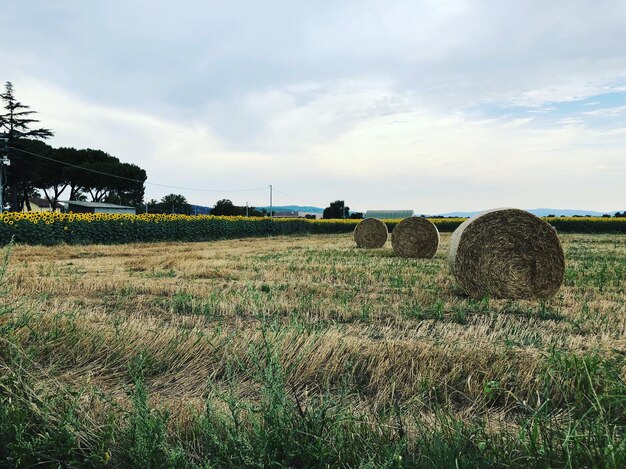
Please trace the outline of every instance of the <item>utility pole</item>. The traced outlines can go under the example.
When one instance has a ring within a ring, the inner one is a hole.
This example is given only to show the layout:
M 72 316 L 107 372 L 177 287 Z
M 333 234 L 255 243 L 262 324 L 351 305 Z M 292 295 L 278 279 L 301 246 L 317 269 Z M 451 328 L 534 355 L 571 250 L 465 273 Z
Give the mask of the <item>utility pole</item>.
M 269 185 L 270 197 L 270 218 L 273 218 L 273 205 L 272 201 L 273 191 L 272 185 Z
M 2 159 L 0 159 L 0 213 L 4 212 L 3 211 L 3 200 L 4 178 L 4 166 L 10 166 L 10 161 L 8 158 L 8 150 L 7 146 L 8 140 L 3 134 L 0 138 L 0 148 L 4 154 L 2 155 Z
M 249 215 L 248 206 L 248 202 L 246 202 L 246 217 L 250 216 Z

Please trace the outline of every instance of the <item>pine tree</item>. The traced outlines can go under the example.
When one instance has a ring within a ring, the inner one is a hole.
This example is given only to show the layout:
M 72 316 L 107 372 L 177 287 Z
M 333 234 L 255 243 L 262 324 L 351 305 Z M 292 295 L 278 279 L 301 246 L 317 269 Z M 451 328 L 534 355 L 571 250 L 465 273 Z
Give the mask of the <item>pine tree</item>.
M 40 122 L 31 116 L 36 113 L 27 106 L 16 100 L 13 91 L 13 86 L 11 82 L 6 82 L 4 93 L 0 94 L 0 98 L 4 103 L 5 114 L 0 115 L 0 132 L 4 133 L 7 140 L 8 147 L 18 147 L 20 140 L 31 139 L 46 139 L 53 136 L 53 132 L 49 129 L 44 128 L 30 129 L 31 125 Z M 28 199 L 28 192 L 32 190 L 27 177 L 28 167 L 32 162 L 23 154 L 19 154 L 8 149 L 12 163 L 8 171 L 7 186 L 12 211 L 20 211 L 24 201 Z

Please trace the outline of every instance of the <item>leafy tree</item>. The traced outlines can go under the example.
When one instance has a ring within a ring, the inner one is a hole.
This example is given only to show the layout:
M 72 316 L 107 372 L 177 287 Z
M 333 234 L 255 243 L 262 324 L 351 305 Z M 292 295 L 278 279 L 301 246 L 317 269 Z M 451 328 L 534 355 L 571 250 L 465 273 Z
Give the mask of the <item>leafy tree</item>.
M 154 198 L 148 202 L 148 211 L 151 213 L 167 213 L 186 214 L 188 215 L 192 213 L 192 207 L 184 196 L 179 194 L 168 194 L 162 198 L 158 203 Z
M 15 99 L 12 82 L 5 82 L 5 92 L 0 94 L 0 98 L 3 102 L 5 113 L 0 115 L 0 131 L 4 133 L 9 147 L 19 148 L 19 141 L 25 139 L 46 139 L 52 137 L 53 133 L 50 129 L 42 128 L 31 129 L 31 125 L 40 122 L 31 116 L 37 112 L 32 110 L 28 107 Z M 33 157 L 23 153 L 8 149 L 11 165 L 7 171 L 7 190 L 12 211 L 18 211 L 28 199 L 28 193 L 33 187 L 32 182 L 28 180 L 28 172 L 23 170 L 25 166 L 32 163 Z
M 144 183 L 147 178 L 146 171 L 133 164 L 120 162 L 118 158 L 114 157 L 103 151 L 91 149 L 78 150 L 72 149 L 63 149 L 63 153 L 68 157 L 73 157 L 81 168 L 68 168 L 71 186 L 70 200 L 82 193 L 89 194 L 93 202 L 105 202 L 136 206 L 141 205 L 144 195 Z
M 141 204 L 144 194 L 144 182 L 147 178 L 146 171 L 133 164 L 123 163 L 118 159 L 100 150 L 86 149 L 80 150 L 64 147 L 55 149 L 40 141 L 23 139 L 16 142 L 16 147 L 43 156 L 44 158 L 31 157 L 33 159 L 17 158 L 15 167 L 21 176 L 23 185 L 30 194 L 36 189 L 41 190 L 52 205 L 56 204 L 64 192 L 69 188 L 68 200 L 86 200 L 86 195 L 90 196 L 92 201 L 99 202 L 103 201 L 125 205 L 137 206 Z M 25 199 L 26 206 L 30 211 L 29 200 Z
M 191 206 L 183 195 L 175 194 L 170 194 L 163 197 L 160 202 L 166 209 L 171 207 L 171 213 L 191 214 L 192 210 Z
M 357 212 L 350 214 L 349 218 L 352 219 L 362 219 L 364 218 L 364 214 L 361 212 Z
M 40 154 L 44 154 L 55 161 L 39 159 L 38 163 L 32 166 L 34 173 L 33 180 L 34 186 L 41 190 L 46 198 L 52 206 L 56 206 L 62 194 L 70 187 L 70 195 L 69 200 L 76 200 L 74 179 L 77 174 L 77 170 L 66 164 L 76 164 L 78 161 L 77 154 L 79 153 L 77 150 L 64 148 L 55 149 L 48 147 L 46 152 L 43 148 L 35 153 Z
M 144 183 L 147 177 L 146 171 L 133 164 L 120 162 L 118 158 L 112 156 L 100 150 L 86 149 L 80 150 L 65 147 L 53 149 L 38 141 L 39 147 L 30 150 L 34 153 L 40 154 L 54 160 L 37 159 L 37 161 L 31 161 L 21 170 L 32 175 L 31 179 L 34 186 L 42 190 L 51 204 L 56 203 L 64 192 L 69 188 L 69 200 L 83 200 L 88 194 L 93 202 L 105 202 L 136 206 L 141 204 L 144 194 Z
M 75 178 L 84 192 L 89 193 L 93 202 L 102 202 L 112 189 L 117 183 L 117 178 L 108 176 L 107 174 L 116 174 L 117 166 L 120 164 L 118 159 L 101 150 L 85 149 L 83 152 L 83 157 L 80 166 L 88 170 L 76 170 Z
M 216 203 L 211 211 L 211 215 L 222 216 L 246 216 L 246 206 L 237 206 L 233 204 L 231 200 L 227 199 L 223 199 L 216 202 Z M 263 209 L 258 209 L 255 207 L 248 207 L 247 212 L 248 216 L 253 217 L 262 217 L 267 216 L 267 212 Z
M 86 200 L 84 182 L 85 170 L 71 166 L 64 166 L 64 173 L 67 179 L 69 191 L 68 200 Z M 90 150 L 81 150 L 70 147 L 62 147 L 55 150 L 54 154 L 56 160 L 62 161 L 73 165 L 82 166 L 88 161 L 88 154 Z
M 146 171 L 132 163 L 119 163 L 113 173 L 122 177 L 115 178 L 109 192 L 105 198 L 106 202 L 124 205 L 136 206 L 140 205 L 143 199 L 145 190 L 144 184 L 147 177 Z
M 323 216 L 324 219 L 330 219 L 349 218 L 349 207 L 346 207 L 343 200 L 338 200 L 329 204 L 330 206 L 324 209 Z
M 30 199 L 39 196 L 38 189 L 41 189 L 41 177 L 46 174 L 51 178 L 55 178 L 56 174 L 48 168 L 47 161 L 40 158 L 33 157 L 15 150 L 11 158 L 11 165 L 9 168 L 13 175 L 19 176 L 19 179 L 12 178 L 8 177 L 7 192 L 12 196 L 14 192 L 14 188 L 17 188 L 18 202 L 18 207 L 20 211 L 24 205 L 30 211 Z M 39 140 L 21 139 L 14 142 L 13 147 L 33 153 L 50 157 L 52 156 L 53 149 L 45 143 Z M 14 210 L 12 203 L 10 209 Z
M 151 199 L 145 203 L 147 211 L 147 212 L 152 213 L 160 213 L 159 206 L 158 207 L 159 202 L 155 199 Z
M 231 200 L 227 199 L 224 199 L 217 201 L 213 208 L 211 212 L 212 215 L 223 216 L 231 216 L 242 215 L 240 208 L 234 205 Z

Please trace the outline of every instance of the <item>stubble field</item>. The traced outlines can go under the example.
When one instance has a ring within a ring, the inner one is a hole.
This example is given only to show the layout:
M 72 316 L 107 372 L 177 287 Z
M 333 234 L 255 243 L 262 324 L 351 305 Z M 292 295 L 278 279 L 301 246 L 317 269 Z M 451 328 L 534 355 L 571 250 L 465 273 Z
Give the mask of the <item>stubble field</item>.
M 287 466 L 452 467 L 543 467 L 620 466 L 626 462 L 626 235 L 561 235 L 567 261 L 565 283 L 556 296 L 546 301 L 471 300 L 463 295 L 446 266 L 449 234 L 442 234 L 442 242 L 433 260 L 410 260 L 394 257 L 389 244 L 382 250 L 356 250 L 350 235 L 322 235 L 234 240 L 205 243 L 168 243 L 103 246 L 13 246 L 0 291 L 0 453 L 7 466 L 65 462 L 72 465 L 247 467 Z

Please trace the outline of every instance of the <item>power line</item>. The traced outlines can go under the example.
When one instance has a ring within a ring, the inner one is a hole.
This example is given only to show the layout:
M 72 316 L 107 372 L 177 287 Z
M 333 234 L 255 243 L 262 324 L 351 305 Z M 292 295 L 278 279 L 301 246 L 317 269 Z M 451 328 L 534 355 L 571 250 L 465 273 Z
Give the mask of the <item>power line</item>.
M 143 182 L 143 181 L 135 179 L 112 174 L 96 170 L 65 162 L 48 157 L 34 153 L 14 147 L 8 146 L 7 148 L 14 150 L 37 157 L 60 164 L 84 170 L 90 172 L 115 178 L 122 179 L 134 182 Z
M 267 190 L 268 186 L 245 189 L 212 189 L 192 188 L 180 186 L 176 186 L 144 181 L 117 175 L 101 171 L 62 161 L 35 153 L 10 146 L 6 146 L 5 149 L 10 149 L 53 162 L 85 171 L 105 176 L 144 184 L 154 186 L 173 189 L 203 192 L 247 192 Z M 315 202 L 292 196 L 284 192 L 279 190 L 274 187 L 273 190 L 288 198 L 315 206 Z
M 17 148 L 10 146 L 5 147 L 14 150 L 63 165 L 98 174 L 106 176 L 149 185 L 167 188 L 203 192 L 249 192 L 254 191 L 267 190 L 268 186 L 246 189 L 205 189 L 176 186 L 154 183 L 126 177 L 104 172 L 65 162 L 41 155 Z

